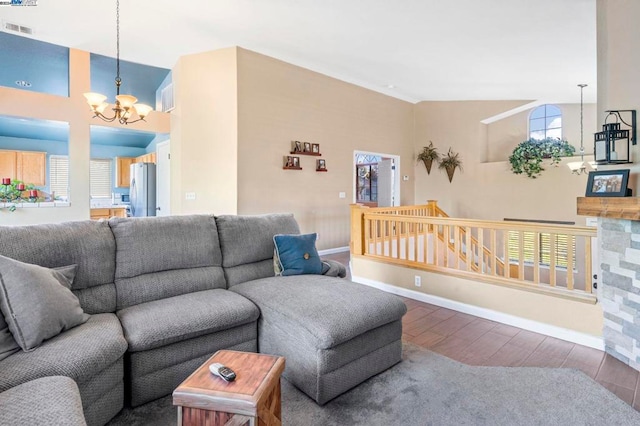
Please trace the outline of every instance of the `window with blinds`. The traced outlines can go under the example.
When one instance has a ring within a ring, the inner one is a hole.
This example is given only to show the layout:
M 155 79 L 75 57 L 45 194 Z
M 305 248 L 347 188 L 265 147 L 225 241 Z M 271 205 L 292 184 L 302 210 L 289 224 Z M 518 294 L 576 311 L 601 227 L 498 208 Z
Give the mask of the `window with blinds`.
M 67 201 L 68 200 L 69 186 L 69 161 L 68 156 L 50 155 L 49 160 L 49 190 L 55 197 L 55 199 Z
M 538 237 L 539 259 L 540 265 L 550 265 L 551 261 L 551 250 L 552 248 L 551 235 L 548 233 L 522 232 L 523 256 L 523 262 L 534 263 L 536 244 L 536 234 Z M 573 235 L 555 234 L 555 264 L 559 267 L 568 267 L 568 253 L 570 249 L 575 254 L 575 239 Z M 508 253 L 510 261 L 519 261 L 520 236 L 521 232 L 517 231 L 508 231 Z M 575 269 L 575 255 L 571 266 Z
M 110 198 L 112 191 L 112 166 L 111 168 L 112 160 L 110 159 L 90 159 L 90 194 L 91 198 Z

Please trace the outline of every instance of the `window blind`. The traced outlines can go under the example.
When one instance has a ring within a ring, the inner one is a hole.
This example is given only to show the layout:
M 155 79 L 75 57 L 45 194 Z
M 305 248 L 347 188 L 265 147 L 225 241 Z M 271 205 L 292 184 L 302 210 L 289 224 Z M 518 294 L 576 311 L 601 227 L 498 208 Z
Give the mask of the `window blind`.
M 49 158 L 49 190 L 56 198 L 66 200 L 68 199 L 69 175 L 69 163 L 68 156 L 51 155 Z
M 555 262 L 556 266 L 564 267 L 568 267 L 568 249 L 572 250 L 575 254 L 575 239 L 573 235 L 555 234 L 555 249 L 556 257 Z M 538 233 L 539 261 L 541 265 L 550 265 L 551 261 L 551 251 L 552 247 L 551 236 L 549 233 Z M 523 236 L 523 262 L 534 263 L 535 244 L 536 232 L 522 232 Z M 508 236 L 508 254 L 511 261 L 519 261 L 520 231 L 509 231 Z M 572 266 L 575 267 L 575 257 Z
M 112 161 L 111 159 L 90 159 L 90 194 L 91 198 L 110 198 L 112 190 L 112 169 L 111 165 Z

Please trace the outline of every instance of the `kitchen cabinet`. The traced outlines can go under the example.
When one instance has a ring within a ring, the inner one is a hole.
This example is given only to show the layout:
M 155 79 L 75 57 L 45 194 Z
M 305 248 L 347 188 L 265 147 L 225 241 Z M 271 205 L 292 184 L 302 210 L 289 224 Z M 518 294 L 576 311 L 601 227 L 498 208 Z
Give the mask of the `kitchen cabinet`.
M 14 151 L 2 150 L 0 153 L 0 177 L 8 177 L 14 180 L 19 180 L 27 184 L 32 184 L 38 186 L 42 186 L 46 185 L 46 153 L 33 151 Z
M 17 160 L 16 162 L 17 155 L 16 151 L 6 151 L 2 150 L 4 151 L 0 151 L 0 177 L 8 177 L 12 179 L 17 179 Z
M 126 212 L 125 208 L 91 208 L 90 211 L 90 219 L 94 220 L 103 219 L 108 219 L 112 217 L 122 217 L 122 218 L 126 217 Z
M 36 186 L 42 186 L 46 185 L 46 153 L 44 152 L 17 151 L 17 179 L 22 181 L 28 184 L 32 184 Z
M 156 163 L 156 154 L 157 153 L 154 152 L 143 155 L 137 157 L 135 162 L 138 163 Z
M 136 162 L 136 158 L 132 157 L 116 157 L 116 187 L 123 188 L 128 188 L 130 185 L 130 165 Z

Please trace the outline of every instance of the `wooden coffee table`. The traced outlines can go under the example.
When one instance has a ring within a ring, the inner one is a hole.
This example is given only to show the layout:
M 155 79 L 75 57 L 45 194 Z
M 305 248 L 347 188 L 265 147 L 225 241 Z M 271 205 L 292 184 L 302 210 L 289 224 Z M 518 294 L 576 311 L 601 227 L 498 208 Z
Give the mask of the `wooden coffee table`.
M 256 425 L 263 426 L 281 425 L 280 376 L 285 366 L 285 359 L 279 356 L 224 350 L 217 352 L 181 384 L 173 393 L 173 405 L 178 406 L 178 426 L 205 425 Z M 213 363 L 220 363 L 229 367 L 236 372 L 237 378 L 232 382 L 227 382 L 210 372 L 208 366 Z

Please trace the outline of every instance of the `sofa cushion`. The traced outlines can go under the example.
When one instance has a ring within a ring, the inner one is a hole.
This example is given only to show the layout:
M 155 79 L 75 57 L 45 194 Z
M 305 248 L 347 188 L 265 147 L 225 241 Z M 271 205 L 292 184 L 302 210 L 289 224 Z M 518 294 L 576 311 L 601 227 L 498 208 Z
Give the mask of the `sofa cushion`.
M 63 268 L 63 272 L 58 271 L 0 256 L 0 308 L 15 340 L 22 349 L 26 351 L 33 350 L 43 341 L 85 322 L 89 316 L 83 312 L 78 299 L 70 290 L 75 268 L 71 267 Z
M 224 215 L 216 217 L 216 222 L 218 230 L 223 259 L 223 265 L 228 287 L 250 279 L 266 278 L 274 275 L 273 262 L 273 236 L 277 234 L 299 234 L 300 230 L 292 214 L 271 214 L 267 215 L 246 216 Z
M 294 235 L 278 234 L 273 237 L 275 248 L 275 255 L 280 273 L 275 274 L 284 276 L 306 274 L 322 274 L 323 270 L 323 265 L 315 246 L 317 234 Z
M 213 289 L 181 295 L 128 307 L 117 312 L 121 322 L 131 352 L 143 351 L 160 347 L 173 343 L 216 332 L 255 321 L 259 317 L 259 312 L 255 305 L 248 300 L 232 292 L 221 289 Z
M 141 303 L 198 291 L 216 288 L 226 288 L 226 283 L 222 269 L 222 260 L 215 220 L 211 215 L 178 216 L 145 218 L 113 218 L 109 222 L 117 243 L 115 281 L 117 289 L 117 308 L 121 309 Z
M 76 264 L 77 270 L 72 286 L 73 291 L 104 284 L 113 283 L 115 267 L 115 240 L 107 222 L 86 220 L 88 221 L 9 227 L 0 227 L 0 254 L 20 261 L 35 264 L 49 268 L 61 267 Z
M 235 285 L 232 290 L 254 302 L 260 309 L 262 317 L 273 323 L 279 323 L 284 330 L 290 327 L 304 329 L 311 344 L 318 349 L 327 349 L 347 341 L 365 332 L 400 319 L 406 312 L 406 305 L 397 296 L 366 286 L 335 278 L 315 275 L 271 277 Z
M 90 317 L 88 321 L 51 339 L 44 342 L 37 350 L 30 352 L 18 352 L 0 362 L 0 392 L 27 381 L 46 376 L 63 375 L 71 378 L 78 382 L 84 382 L 121 358 L 125 352 L 127 347 L 118 318 L 113 314 L 97 314 Z
M 52 376 L 33 380 L 10 389 L 0 394 L 0 424 L 9 425 L 24 425 L 37 426 L 41 425 L 74 426 L 86 425 L 81 398 L 76 384 L 71 378 L 60 376 Z

